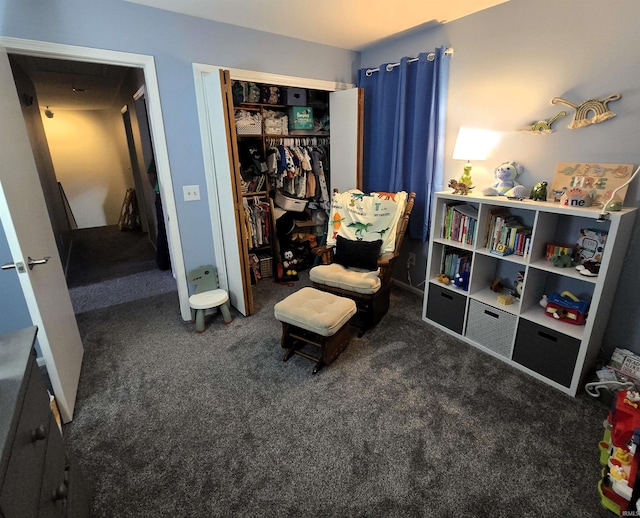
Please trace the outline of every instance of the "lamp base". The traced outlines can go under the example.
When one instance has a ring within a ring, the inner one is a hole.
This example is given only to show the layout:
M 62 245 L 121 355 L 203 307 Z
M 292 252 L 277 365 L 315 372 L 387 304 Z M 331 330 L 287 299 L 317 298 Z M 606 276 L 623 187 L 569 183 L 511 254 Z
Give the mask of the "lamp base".
M 463 183 L 467 185 L 467 187 L 472 187 L 472 182 L 471 173 L 472 165 L 468 162 L 464 167 L 462 176 L 460 178 L 459 182 Z

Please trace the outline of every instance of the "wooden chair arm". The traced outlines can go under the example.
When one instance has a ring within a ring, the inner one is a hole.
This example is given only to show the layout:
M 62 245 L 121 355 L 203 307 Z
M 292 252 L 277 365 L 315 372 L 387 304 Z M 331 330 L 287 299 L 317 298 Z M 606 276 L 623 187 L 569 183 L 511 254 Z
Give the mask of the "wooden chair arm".
M 321 258 L 321 264 L 331 264 L 333 258 L 334 252 L 334 248 L 324 245 L 312 249 L 312 253 Z

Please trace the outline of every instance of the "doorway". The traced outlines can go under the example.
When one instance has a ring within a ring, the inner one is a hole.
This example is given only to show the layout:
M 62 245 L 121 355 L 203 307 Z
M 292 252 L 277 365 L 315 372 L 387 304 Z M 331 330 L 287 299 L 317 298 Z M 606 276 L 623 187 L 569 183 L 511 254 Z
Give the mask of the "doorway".
M 156 153 L 156 164 L 162 192 L 163 204 L 168 221 L 167 230 L 171 251 L 172 269 L 179 297 L 181 317 L 185 320 L 190 320 L 190 313 L 183 256 L 181 250 L 181 241 L 177 224 L 176 209 L 163 125 L 157 80 L 153 58 L 149 56 L 56 44 L 10 38 L 0 38 L 0 43 L 12 54 L 77 61 L 96 64 L 113 65 L 135 68 L 144 78 L 149 119 L 149 127 Z

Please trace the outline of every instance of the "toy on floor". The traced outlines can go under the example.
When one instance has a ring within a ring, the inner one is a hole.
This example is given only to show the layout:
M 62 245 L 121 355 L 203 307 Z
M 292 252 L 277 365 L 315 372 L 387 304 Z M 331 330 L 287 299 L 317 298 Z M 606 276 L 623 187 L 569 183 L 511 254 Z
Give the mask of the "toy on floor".
M 284 259 L 282 263 L 284 268 L 284 276 L 286 280 L 298 280 L 298 273 L 296 267 L 298 260 L 294 258 L 293 250 L 286 250 L 283 255 Z

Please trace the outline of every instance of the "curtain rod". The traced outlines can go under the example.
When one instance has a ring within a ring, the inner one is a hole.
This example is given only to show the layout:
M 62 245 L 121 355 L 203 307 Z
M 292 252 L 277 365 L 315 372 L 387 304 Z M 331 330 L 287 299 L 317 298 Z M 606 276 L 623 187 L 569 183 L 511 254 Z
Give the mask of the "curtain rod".
M 366 70 L 365 74 L 369 77 L 375 72 L 381 71 L 379 67 L 377 68 L 371 68 Z M 398 63 L 391 63 L 386 65 L 385 69 L 389 72 L 394 68 L 400 65 L 399 61 Z M 435 53 L 431 52 L 427 54 L 427 59 L 432 62 L 435 58 Z M 450 47 L 445 50 L 444 55 L 453 55 L 454 49 Z M 420 58 L 416 57 L 417 58 L 412 58 L 408 59 L 408 63 L 415 62 Z

